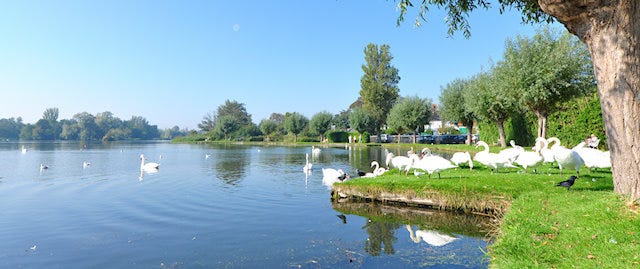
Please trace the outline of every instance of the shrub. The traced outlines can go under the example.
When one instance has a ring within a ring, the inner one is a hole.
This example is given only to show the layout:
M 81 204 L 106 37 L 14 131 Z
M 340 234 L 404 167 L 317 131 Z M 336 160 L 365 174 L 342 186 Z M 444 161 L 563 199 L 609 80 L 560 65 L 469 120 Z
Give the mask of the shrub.
M 329 142 L 335 143 L 342 142 L 348 142 L 348 138 L 349 134 L 348 132 L 340 131 L 332 131 L 327 134 L 327 138 Z

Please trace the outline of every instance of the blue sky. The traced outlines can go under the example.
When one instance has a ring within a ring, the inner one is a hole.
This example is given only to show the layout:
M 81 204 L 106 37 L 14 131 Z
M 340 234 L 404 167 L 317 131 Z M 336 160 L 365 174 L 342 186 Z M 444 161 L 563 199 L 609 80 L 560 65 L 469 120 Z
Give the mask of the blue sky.
M 369 43 L 389 44 L 394 58 L 392 64 L 400 70 L 400 95 L 429 98 L 437 102 L 441 87 L 456 78 L 466 78 L 479 72 L 491 62 L 500 60 L 506 39 L 519 35 L 531 36 L 539 26 L 521 24 L 520 14 L 516 10 L 500 15 L 497 8 L 475 12 L 470 19 L 472 37 L 466 40 L 460 33 L 448 38 L 444 12 L 434 9 L 428 14 L 428 21 L 418 28 L 413 25 L 414 13 L 408 14 L 406 22 L 396 28 L 396 2 L 380 0 L 178 1 L 111 0 L 107 1 L 0 1 L 0 118 L 22 117 L 25 123 L 35 123 L 47 107 L 60 108 L 60 118 L 69 119 L 76 113 L 85 111 L 94 114 L 109 110 L 122 120 L 139 115 L 162 128 L 177 127 L 195 129 L 203 116 L 229 99 L 244 103 L 254 122 L 258 123 L 272 113 L 299 112 L 310 118 L 316 112 L 327 111 L 335 114 L 345 109 L 358 98 L 364 60 L 363 48 Z

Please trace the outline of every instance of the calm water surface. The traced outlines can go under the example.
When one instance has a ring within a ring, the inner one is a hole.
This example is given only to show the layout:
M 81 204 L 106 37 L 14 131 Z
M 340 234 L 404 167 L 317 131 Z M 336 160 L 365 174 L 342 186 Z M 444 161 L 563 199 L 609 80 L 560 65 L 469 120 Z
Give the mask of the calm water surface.
M 488 243 L 485 234 L 486 219 L 448 213 L 364 204 L 339 204 L 330 202 L 330 189 L 322 184 L 322 167 L 339 168 L 354 174 L 356 168 L 367 171 L 370 160 L 384 160 L 384 154 L 380 148 L 323 148 L 322 153 L 312 158 L 314 165 L 311 175 L 306 177 L 302 170 L 309 147 L 206 146 L 159 143 L 136 143 L 83 145 L 75 143 L 0 143 L 0 268 L 487 268 L 488 262 L 483 253 Z M 158 173 L 140 173 L 140 153 L 150 160 L 161 164 Z M 40 163 L 46 164 L 50 169 L 40 170 Z M 22 144 L 27 147 L 27 153 L 21 153 Z M 91 162 L 91 166 L 83 167 L 83 161 Z

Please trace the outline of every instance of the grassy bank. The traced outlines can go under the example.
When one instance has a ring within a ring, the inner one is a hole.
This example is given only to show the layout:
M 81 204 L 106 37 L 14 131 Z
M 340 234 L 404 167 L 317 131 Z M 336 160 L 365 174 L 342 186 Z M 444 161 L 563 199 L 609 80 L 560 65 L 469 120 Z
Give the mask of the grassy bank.
M 426 175 L 418 178 L 411 174 L 407 176 L 393 171 L 388 175 L 371 179 L 354 179 L 334 186 L 334 190 L 365 195 L 373 199 L 385 200 L 388 193 L 418 201 L 429 201 L 440 207 L 458 210 L 495 213 L 503 216 L 496 241 L 489 249 L 493 268 L 518 268 L 529 267 L 552 268 L 591 268 L 595 267 L 616 268 L 640 268 L 640 220 L 634 207 L 626 204 L 624 199 L 613 193 L 612 175 L 609 171 L 585 173 L 586 168 L 570 191 L 554 186 L 557 182 L 567 179 L 570 174 L 560 175 L 557 168 L 542 166 L 537 174 L 524 173 L 515 169 L 504 170 L 496 175 L 481 167 L 471 171 L 462 168 L 444 171 L 440 180 L 435 174 L 431 179 L 426 179 Z

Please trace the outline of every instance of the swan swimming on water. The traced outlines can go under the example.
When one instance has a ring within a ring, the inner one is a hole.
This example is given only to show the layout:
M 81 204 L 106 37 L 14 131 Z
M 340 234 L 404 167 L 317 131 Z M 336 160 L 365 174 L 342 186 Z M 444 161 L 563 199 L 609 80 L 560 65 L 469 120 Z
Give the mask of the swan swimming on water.
M 147 170 L 145 171 L 154 170 L 158 170 L 159 168 L 159 164 L 154 162 L 149 162 L 145 163 L 145 158 L 143 154 L 140 155 L 141 162 L 141 166 L 140 164 L 141 170 Z
M 305 173 L 309 173 L 311 171 L 313 164 L 309 162 L 309 154 L 307 153 L 305 154 L 306 162 L 306 163 L 304 167 L 303 166 L 303 170 Z

